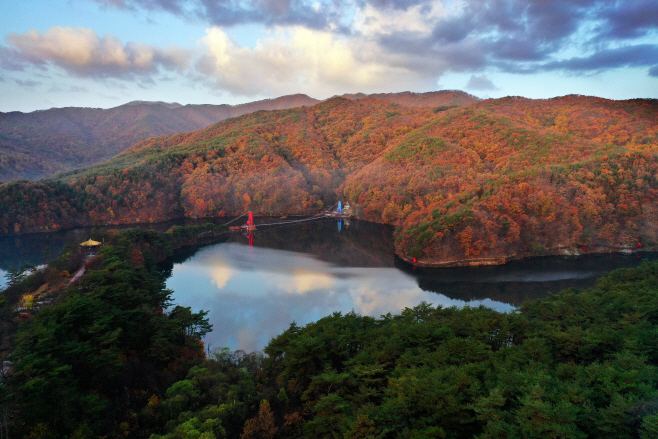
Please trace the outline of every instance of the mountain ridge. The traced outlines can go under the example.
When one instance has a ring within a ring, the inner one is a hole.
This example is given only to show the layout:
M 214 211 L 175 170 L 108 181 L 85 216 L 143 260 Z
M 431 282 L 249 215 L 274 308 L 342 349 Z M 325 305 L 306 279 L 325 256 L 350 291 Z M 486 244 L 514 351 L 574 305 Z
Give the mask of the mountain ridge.
M 402 105 L 416 107 L 458 106 L 471 104 L 479 101 L 481 99 L 460 90 L 440 90 L 436 91 L 419 93 L 407 91 L 396 93 L 376 93 L 367 95 L 362 93 L 348 94 L 338 95 L 333 97 L 343 97 L 352 100 L 357 100 L 367 98 L 371 98 L 387 100 Z
M 36 180 L 64 171 L 86 166 L 103 161 L 115 156 L 132 145 L 148 138 L 198 130 L 222 120 L 261 110 L 271 111 L 318 104 L 320 100 L 300 93 L 236 105 L 220 104 L 184 105 L 159 101 L 133 101 L 108 109 L 73 107 L 54 108 L 26 113 L 18 112 L 0 113 L 0 182 L 15 179 L 27 179 Z M 439 106 L 446 102 L 455 105 L 469 100 L 459 96 L 459 92 L 444 93 L 440 91 L 431 93 L 434 98 L 426 96 L 424 106 L 433 99 Z M 400 94 L 392 93 L 378 95 L 380 99 L 405 99 L 409 92 Z

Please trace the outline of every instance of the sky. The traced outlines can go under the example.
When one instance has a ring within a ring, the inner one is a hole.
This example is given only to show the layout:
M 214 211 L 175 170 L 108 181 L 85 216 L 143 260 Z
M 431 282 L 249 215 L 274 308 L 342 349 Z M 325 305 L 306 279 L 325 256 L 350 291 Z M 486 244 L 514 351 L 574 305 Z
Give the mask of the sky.
M 0 0 L 0 111 L 31 111 L 66 106 L 110 108 L 135 100 L 175 102 L 182 104 L 234 104 L 298 93 L 321 99 L 344 93 L 423 92 L 460 89 L 483 99 L 510 96 L 545 98 L 570 94 L 582 94 L 613 99 L 658 98 L 658 0 L 645 0 L 195 0 Z

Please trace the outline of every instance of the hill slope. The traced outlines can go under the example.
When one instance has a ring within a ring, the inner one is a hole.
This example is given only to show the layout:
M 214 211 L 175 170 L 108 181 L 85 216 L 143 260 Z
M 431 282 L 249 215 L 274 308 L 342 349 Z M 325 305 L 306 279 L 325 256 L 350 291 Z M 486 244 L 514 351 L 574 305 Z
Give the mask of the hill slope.
M 260 110 L 276 110 L 314 104 L 320 101 L 304 95 L 299 94 L 238 105 L 185 105 L 137 101 L 109 109 L 77 108 L 57 108 L 29 113 L 13 112 L 0 114 L 0 181 L 19 178 L 36 180 L 64 170 L 69 170 L 96 163 L 112 158 L 132 145 L 147 138 L 197 130 L 222 120 Z
M 395 251 L 404 259 L 419 265 L 501 264 L 510 258 L 538 255 L 656 248 L 658 243 L 658 103 L 652 100 L 615 101 L 575 96 L 539 101 L 511 98 L 482 101 L 458 108 L 412 108 L 373 98 L 354 100 L 335 98 L 312 107 L 251 114 L 217 123 L 200 131 L 147 140 L 135 145 L 111 161 L 38 183 L 10 183 L 0 186 L 0 232 L 17 233 L 81 225 L 157 221 L 183 216 L 205 217 L 239 214 L 249 209 L 259 214 L 312 214 L 342 198 L 356 206 L 359 218 L 398 225 Z
M 314 105 L 321 101 L 302 94 L 298 94 L 237 105 L 182 105 L 174 103 L 135 101 L 110 109 L 74 108 L 59 108 L 29 113 L 13 112 L 0 114 L 0 182 L 15 179 L 37 180 L 61 171 L 74 169 L 100 162 L 113 157 L 138 142 L 148 138 L 198 130 L 220 121 L 261 110 L 277 110 Z M 419 94 L 409 92 L 381 94 L 371 96 L 408 106 L 428 107 L 465 105 L 477 101 L 475 97 L 459 91 L 439 91 Z M 352 98 L 360 98 L 366 95 L 353 95 Z

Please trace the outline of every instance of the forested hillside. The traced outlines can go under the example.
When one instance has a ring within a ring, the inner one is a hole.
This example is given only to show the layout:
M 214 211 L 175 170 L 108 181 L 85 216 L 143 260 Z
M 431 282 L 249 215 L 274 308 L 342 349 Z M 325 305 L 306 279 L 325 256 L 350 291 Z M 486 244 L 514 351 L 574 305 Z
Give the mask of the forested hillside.
M 112 158 L 132 145 L 147 138 L 197 130 L 222 120 L 260 110 L 274 110 L 314 104 L 320 101 L 304 95 L 292 95 L 239 105 L 184 105 L 137 101 L 109 109 L 77 108 L 57 108 L 29 113 L 13 112 L 0 114 L 0 182 L 18 178 L 36 180 L 64 170 L 69 170 L 96 163 Z
M 276 110 L 315 105 L 321 101 L 302 94 L 297 94 L 236 105 L 182 105 L 174 103 L 136 101 L 110 109 L 76 108 L 57 108 L 29 113 L 13 112 L 0 114 L 0 182 L 15 179 L 37 180 L 65 170 L 70 170 L 97 163 L 111 158 L 138 142 L 153 137 L 198 130 L 220 121 L 261 110 Z M 438 91 L 425 93 L 388 93 L 369 96 L 409 106 L 428 107 L 465 105 L 475 102 L 479 99 L 460 91 Z M 367 95 L 349 95 L 349 99 L 362 99 Z
M 354 100 L 335 98 L 312 107 L 255 113 L 224 121 L 199 131 L 145 140 L 108 162 L 39 182 L 12 182 L 0 186 L 0 232 L 9 233 L 50 230 L 80 225 L 159 221 L 179 217 L 207 217 L 240 214 L 249 209 L 260 215 L 313 214 L 341 199 L 353 203 L 360 218 L 397 225 L 396 254 L 417 265 L 492 264 L 523 256 L 657 248 L 658 238 L 658 103 L 654 100 L 613 101 L 581 96 L 568 96 L 546 100 L 532 100 L 511 97 L 477 102 L 459 107 L 444 105 L 432 108 L 409 107 L 374 98 Z

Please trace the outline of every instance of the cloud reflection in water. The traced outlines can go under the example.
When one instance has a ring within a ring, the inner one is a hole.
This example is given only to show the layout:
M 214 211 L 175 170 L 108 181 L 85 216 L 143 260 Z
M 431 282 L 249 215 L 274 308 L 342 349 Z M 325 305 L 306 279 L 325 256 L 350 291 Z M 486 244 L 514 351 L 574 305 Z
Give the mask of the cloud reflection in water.
M 214 329 L 204 340 L 213 347 L 228 346 L 233 349 L 255 350 L 263 348 L 271 338 L 279 334 L 295 321 L 301 326 L 337 311 L 345 313 L 352 310 L 363 315 L 379 316 L 388 313 L 397 313 L 406 307 L 413 307 L 424 301 L 435 305 L 462 306 L 467 302 L 448 298 L 442 295 L 421 290 L 414 278 L 395 268 L 340 267 L 319 260 L 308 254 L 248 246 L 237 243 L 226 243 L 203 248 L 190 259 L 181 264 L 174 264 L 172 277 L 168 279 L 167 286 L 175 291 L 173 299 L 177 304 L 210 311 L 209 317 Z M 503 311 L 514 309 L 511 305 L 487 300 L 469 302 L 473 307 L 482 304 Z

